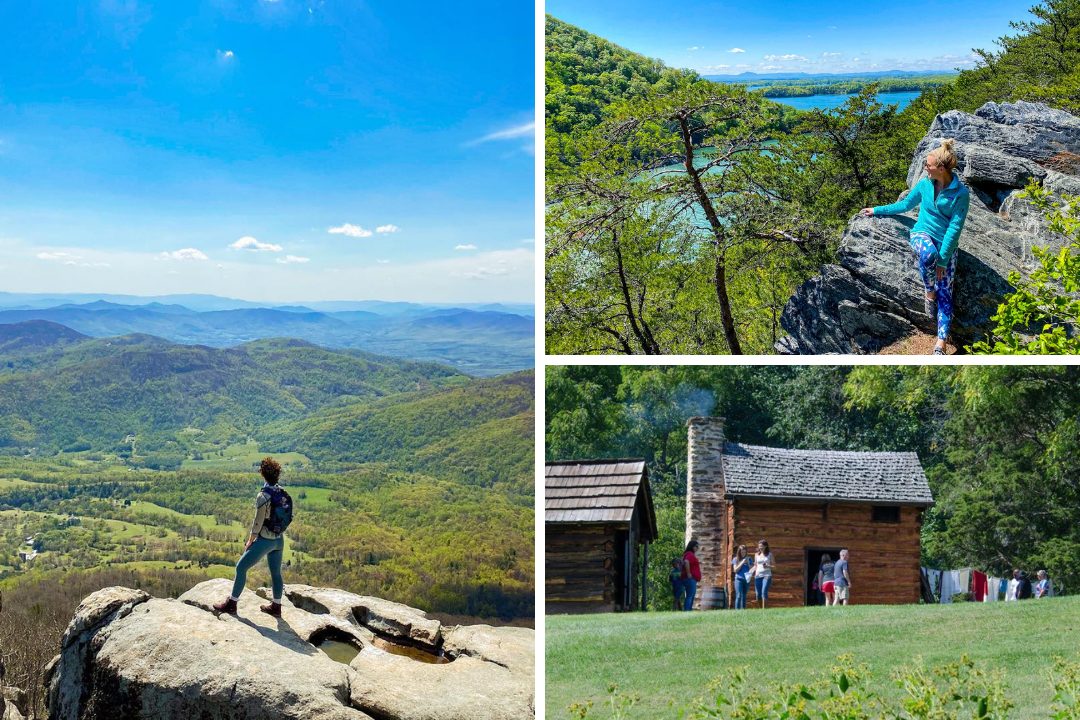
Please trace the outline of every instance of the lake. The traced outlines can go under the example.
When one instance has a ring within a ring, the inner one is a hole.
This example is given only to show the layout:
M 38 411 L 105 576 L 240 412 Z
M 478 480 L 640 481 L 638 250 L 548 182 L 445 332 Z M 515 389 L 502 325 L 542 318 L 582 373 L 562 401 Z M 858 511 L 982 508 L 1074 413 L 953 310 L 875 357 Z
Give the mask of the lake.
M 851 95 L 841 94 L 819 94 L 810 96 L 794 97 L 780 97 L 768 98 L 774 101 L 791 106 L 803 111 L 815 109 L 829 110 L 837 108 L 849 99 Z M 884 104 L 897 104 L 900 111 L 920 95 L 920 91 L 906 91 L 904 92 L 879 93 L 877 97 L 878 101 Z

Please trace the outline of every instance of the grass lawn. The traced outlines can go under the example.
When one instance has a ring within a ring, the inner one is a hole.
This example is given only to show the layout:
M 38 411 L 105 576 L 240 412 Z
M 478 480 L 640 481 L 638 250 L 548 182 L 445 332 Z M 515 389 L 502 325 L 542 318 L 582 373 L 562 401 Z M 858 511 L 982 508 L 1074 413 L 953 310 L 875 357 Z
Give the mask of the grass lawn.
M 641 699 L 620 718 L 677 718 L 677 709 L 705 695 L 708 682 L 742 666 L 748 668 L 755 684 L 810 682 L 841 654 L 852 654 L 857 662 L 869 665 L 873 675 L 871 683 L 882 695 L 899 697 L 900 691 L 891 680 L 891 672 L 920 656 L 928 667 L 943 665 L 967 654 L 982 668 L 1003 670 L 1005 685 L 1015 706 L 1010 718 L 1049 718 L 1053 691 L 1047 675 L 1056 656 L 1080 660 L 1080 596 L 1014 603 L 935 605 L 821 607 L 762 611 L 664 612 L 546 617 L 546 718 L 569 718 L 568 705 L 593 700 L 592 718 L 609 718 L 607 687 L 614 683 L 626 694 L 637 694 Z

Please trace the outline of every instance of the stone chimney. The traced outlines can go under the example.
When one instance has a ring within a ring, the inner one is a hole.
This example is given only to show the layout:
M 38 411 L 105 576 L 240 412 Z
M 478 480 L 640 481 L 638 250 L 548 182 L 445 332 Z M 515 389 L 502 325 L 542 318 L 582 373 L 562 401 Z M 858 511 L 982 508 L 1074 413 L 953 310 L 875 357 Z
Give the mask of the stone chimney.
M 693 417 L 688 420 L 688 444 L 686 530 L 685 543 L 695 538 L 700 544 L 698 555 L 703 575 L 702 584 L 706 586 L 725 586 L 723 569 L 726 565 L 724 554 L 727 508 L 724 498 L 725 486 L 722 461 L 725 439 L 723 418 L 713 417 Z

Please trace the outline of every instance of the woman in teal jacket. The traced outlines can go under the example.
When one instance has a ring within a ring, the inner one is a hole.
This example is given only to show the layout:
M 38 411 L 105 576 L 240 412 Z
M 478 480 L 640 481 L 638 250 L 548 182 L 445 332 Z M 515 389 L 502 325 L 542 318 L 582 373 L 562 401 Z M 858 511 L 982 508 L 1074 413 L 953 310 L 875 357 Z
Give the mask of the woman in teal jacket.
M 917 256 L 925 293 L 925 310 L 930 317 L 937 316 L 937 339 L 933 354 L 943 356 L 953 314 L 953 283 L 956 267 L 958 239 L 966 218 L 969 205 L 969 191 L 954 171 L 957 163 L 953 140 L 947 139 L 927 156 L 925 166 L 928 176 L 917 183 L 904 199 L 890 205 L 865 208 L 860 212 L 865 216 L 892 215 L 908 211 L 919 205 L 918 219 L 909 236 L 911 246 Z

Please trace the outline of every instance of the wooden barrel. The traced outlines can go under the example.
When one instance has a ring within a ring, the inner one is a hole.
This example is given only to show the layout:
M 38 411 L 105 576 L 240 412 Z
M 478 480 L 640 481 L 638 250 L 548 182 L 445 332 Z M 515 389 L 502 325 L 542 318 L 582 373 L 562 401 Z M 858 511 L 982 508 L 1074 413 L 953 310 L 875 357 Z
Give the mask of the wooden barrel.
M 709 586 L 702 589 L 702 593 L 700 606 L 702 610 L 727 609 L 728 605 L 727 591 L 725 587 L 719 586 Z

